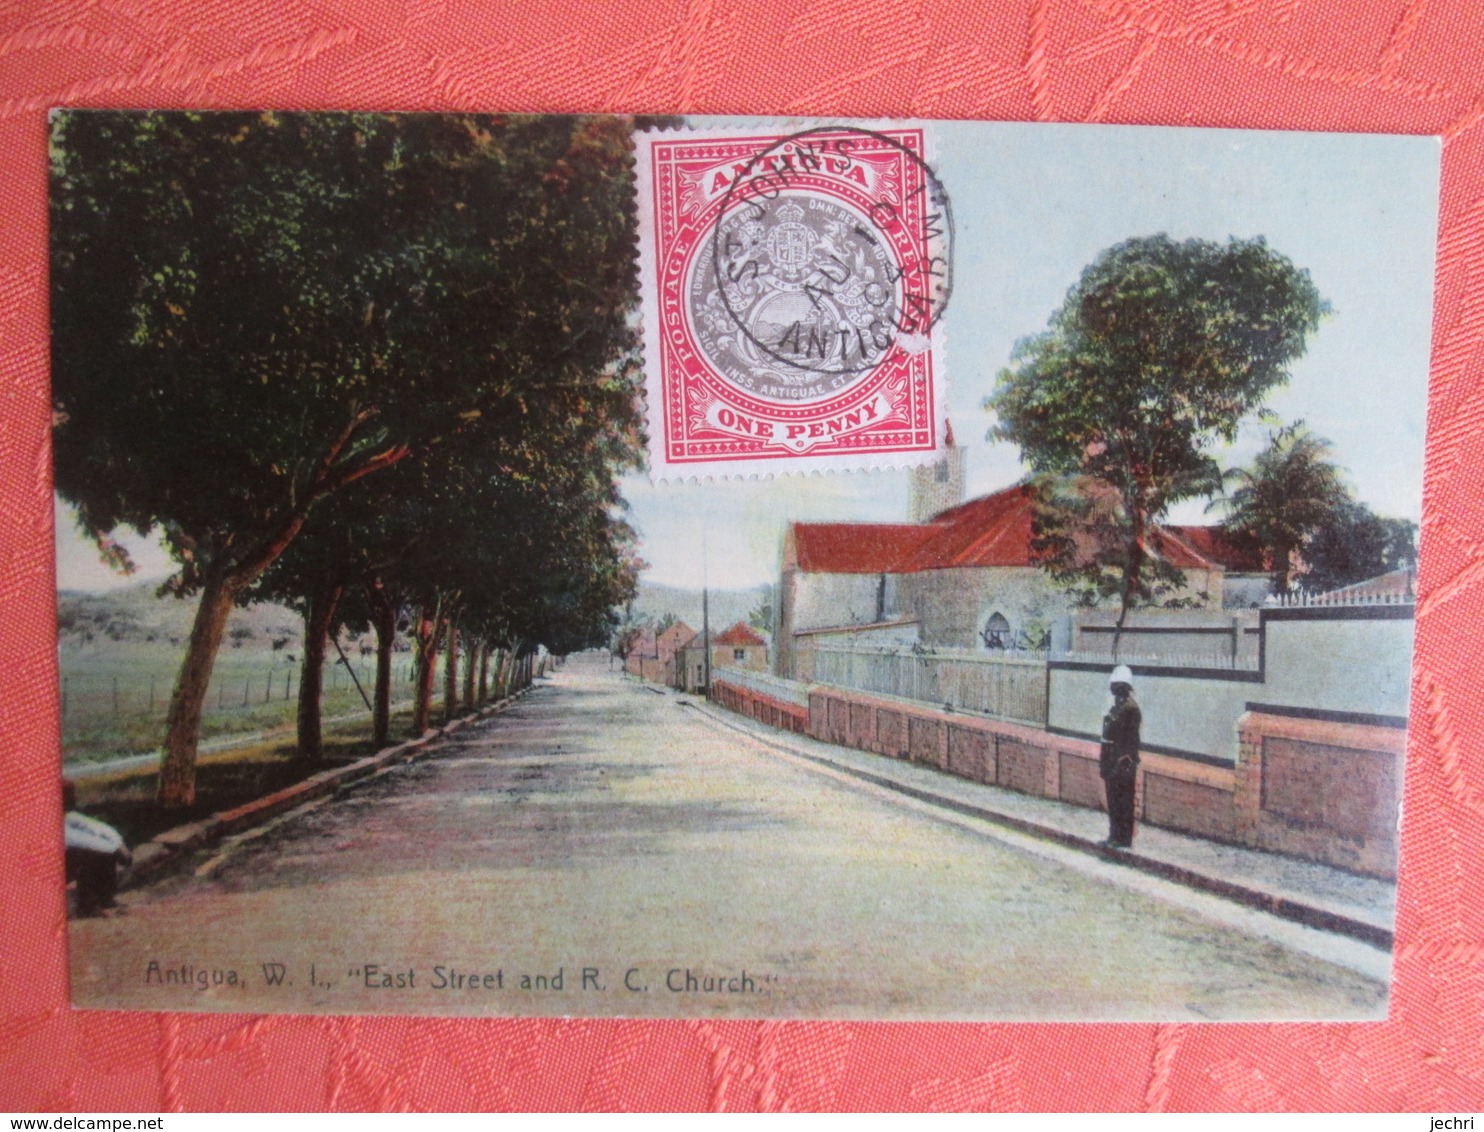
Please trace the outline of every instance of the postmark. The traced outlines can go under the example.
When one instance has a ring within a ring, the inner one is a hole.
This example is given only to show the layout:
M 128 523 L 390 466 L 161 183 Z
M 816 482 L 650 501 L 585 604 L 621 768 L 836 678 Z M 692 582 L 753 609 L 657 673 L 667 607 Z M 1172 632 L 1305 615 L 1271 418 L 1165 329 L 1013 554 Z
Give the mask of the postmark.
M 921 463 L 937 450 L 944 389 L 941 319 L 952 295 L 952 215 L 947 192 L 930 167 L 926 126 L 897 124 L 878 129 L 833 124 L 805 129 L 663 132 L 639 136 L 638 161 L 642 285 L 652 473 L 658 478 L 877 467 Z

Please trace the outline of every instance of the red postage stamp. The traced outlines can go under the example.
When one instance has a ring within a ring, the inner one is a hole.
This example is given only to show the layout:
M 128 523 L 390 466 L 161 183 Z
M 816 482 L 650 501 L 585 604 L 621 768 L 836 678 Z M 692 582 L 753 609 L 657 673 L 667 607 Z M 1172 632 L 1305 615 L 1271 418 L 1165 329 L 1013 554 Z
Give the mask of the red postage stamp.
M 927 126 L 902 123 L 877 126 L 820 125 L 809 128 L 656 131 L 638 135 L 637 177 L 651 472 L 658 479 L 906 466 L 927 461 L 940 446 L 944 379 L 940 320 L 952 293 L 952 220 L 948 196 L 929 163 Z

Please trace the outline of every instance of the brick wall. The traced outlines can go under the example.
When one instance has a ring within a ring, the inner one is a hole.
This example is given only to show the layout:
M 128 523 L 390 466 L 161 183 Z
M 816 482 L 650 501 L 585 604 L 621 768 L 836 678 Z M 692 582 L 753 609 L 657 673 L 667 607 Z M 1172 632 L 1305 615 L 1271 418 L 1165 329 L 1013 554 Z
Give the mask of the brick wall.
M 996 737 L 982 729 L 951 723 L 948 728 L 948 772 L 976 781 L 992 782 L 997 780 L 997 748 Z
M 1106 810 L 1106 805 L 1102 782 L 1096 757 L 1087 757 L 1071 751 L 1060 751 L 1059 756 L 1060 766 L 1059 780 L 1061 800 L 1093 809 Z
M 1193 832 L 1219 841 L 1233 841 L 1235 834 L 1232 791 L 1190 780 L 1147 771 L 1142 775 L 1144 820 L 1151 824 Z
M 1390 877 L 1396 876 L 1397 826 L 1401 773 L 1406 750 L 1404 729 L 1289 717 L 1249 711 L 1238 722 L 1239 757 L 1235 793 L 1234 820 L 1238 839 L 1258 847 L 1314 859 L 1363 872 Z
M 1136 791 L 1136 812 L 1141 822 L 1220 841 L 1280 852 L 1385 877 L 1395 877 L 1397 792 L 1406 733 L 1395 729 L 1246 713 L 1238 729 L 1240 757 L 1234 769 L 1143 751 Z M 1096 743 L 997 720 L 835 688 L 811 687 L 808 710 L 717 681 L 713 698 L 733 711 L 827 742 L 930 765 L 960 777 L 1094 809 L 1105 809 Z
M 786 702 L 744 686 L 734 685 L 714 676 L 709 698 L 727 709 L 781 730 L 802 734 L 808 730 L 808 710 L 796 704 Z

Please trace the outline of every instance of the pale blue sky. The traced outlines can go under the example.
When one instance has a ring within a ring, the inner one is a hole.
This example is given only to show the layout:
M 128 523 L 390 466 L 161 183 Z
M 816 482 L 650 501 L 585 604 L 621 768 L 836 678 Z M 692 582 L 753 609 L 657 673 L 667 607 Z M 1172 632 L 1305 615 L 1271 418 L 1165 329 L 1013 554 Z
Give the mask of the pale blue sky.
M 955 293 L 941 325 L 947 337 L 948 412 L 967 459 L 970 496 L 1014 483 L 1024 472 L 1015 447 L 985 442 L 992 419 L 980 406 L 1018 338 L 1040 331 L 1080 272 L 1102 249 L 1129 237 L 1165 232 L 1177 239 L 1266 236 L 1270 245 L 1306 269 L 1335 309 L 1270 405 L 1286 420 L 1301 418 L 1330 441 L 1358 496 L 1380 513 L 1419 519 L 1435 238 L 1439 142 L 1432 138 L 1032 124 L 938 123 L 936 167 L 955 210 Z M 906 516 L 906 473 L 882 472 L 663 485 L 638 475 L 623 482 L 653 581 L 700 586 L 704 530 L 711 585 L 738 588 L 776 579 L 781 533 L 789 520 L 902 521 Z M 58 583 L 67 588 L 102 588 L 119 583 L 58 507 Z M 165 574 L 171 564 L 150 540 L 129 539 L 144 576 Z M 1260 446 L 1264 430 L 1252 425 L 1226 460 L 1242 463 Z M 1204 522 L 1201 504 L 1189 504 L 1174 516 L 1179 521 Z

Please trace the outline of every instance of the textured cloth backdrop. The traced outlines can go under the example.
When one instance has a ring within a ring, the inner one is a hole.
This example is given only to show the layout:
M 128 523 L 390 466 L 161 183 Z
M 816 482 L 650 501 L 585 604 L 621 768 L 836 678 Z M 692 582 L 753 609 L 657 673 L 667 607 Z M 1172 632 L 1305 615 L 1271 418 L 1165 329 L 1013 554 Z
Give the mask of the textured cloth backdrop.
M 1484 725 L 1476 659 L 1484 652 L 1484 494 L 1476 461 L 1484 453 L 1484 91 L 1484 7 L 1471 0 L 924 0 L 908 5 L 650 0 L 608 5 L 462 0 L 103 0 L 14 0 L 0 9 L 0 197 L 5 203 L 0 264 L 0 553 L 0 654 L 5 660 L 0 710 L 0 887 L 7 912 L 0 938 L 0 1109 L 105 1110 L 386 1108 L 1473 1109 L 1484 1107 L 1484 761 L 1476 756 Z M 69 1010 L 56 812 L 57 718 L 47 392 L 46 109 L 58 104 L 113 107 L 449 109 L 843 115 L 1082 121 L 1441 134 L 1445 139 L 1415 682 L 1392 1020 L 1380 1025 L 956 1025 L 371 1019 L 75 1013 Z

